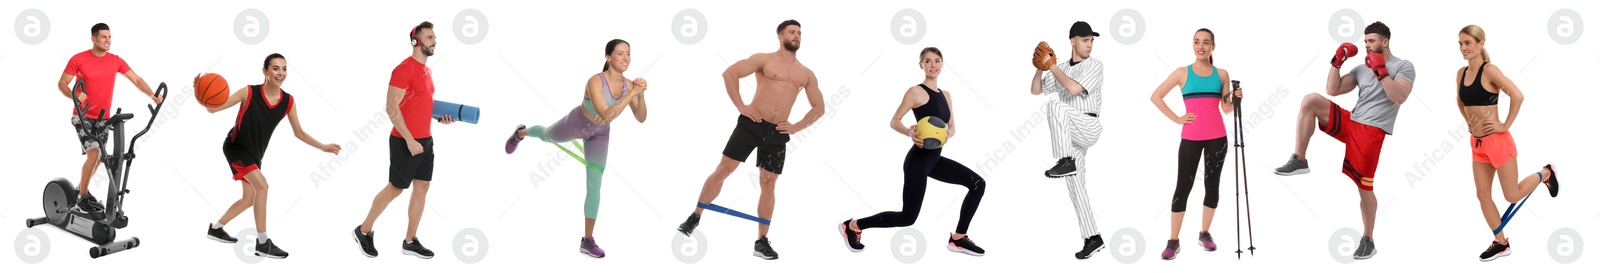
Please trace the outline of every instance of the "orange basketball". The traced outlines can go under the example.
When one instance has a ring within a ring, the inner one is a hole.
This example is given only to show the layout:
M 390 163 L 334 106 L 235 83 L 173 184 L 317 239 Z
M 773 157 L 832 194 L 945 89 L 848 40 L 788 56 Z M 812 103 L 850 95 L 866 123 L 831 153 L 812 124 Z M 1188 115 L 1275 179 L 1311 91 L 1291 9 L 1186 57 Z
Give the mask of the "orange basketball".
M 194 84 L 195 98 L 204 106 L 208 108 L 217 107 L 223 104 L 227 100 L 229 87 L 227 81 L 220 75 L 213 73 L 208 73 L 201 76 Z

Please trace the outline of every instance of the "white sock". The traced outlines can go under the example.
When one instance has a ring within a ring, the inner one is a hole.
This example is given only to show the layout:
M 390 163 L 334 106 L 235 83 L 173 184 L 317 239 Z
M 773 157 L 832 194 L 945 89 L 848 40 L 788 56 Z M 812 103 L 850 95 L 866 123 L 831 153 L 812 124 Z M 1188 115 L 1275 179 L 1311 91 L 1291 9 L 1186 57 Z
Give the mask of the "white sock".
M 266 232 L 258 232 L 258 236 L 257 241 L 258 244 L 264 244 L 269 240 L 268 236 Z
M 213 229 L 220 229 L 224 227 L 224 224 L 222 224 L 219 222 L 215 222 L 210 224 L 210 228 Z

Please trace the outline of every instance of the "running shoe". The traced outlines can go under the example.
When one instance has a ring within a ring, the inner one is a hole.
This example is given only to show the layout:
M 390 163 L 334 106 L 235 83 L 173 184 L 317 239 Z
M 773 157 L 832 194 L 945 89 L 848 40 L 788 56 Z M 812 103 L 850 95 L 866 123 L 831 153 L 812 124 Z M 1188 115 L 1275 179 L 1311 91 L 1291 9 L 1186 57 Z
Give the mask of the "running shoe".
M 287 258 L 289 254 L 276 246 L 270 238 L 266 242 L 262 243 L 258 242 L 255 246 L 255 250 L 254 255 L 268 258 L 279 259 Z
M 91 194 L 84 194 L 86 195 L 81 195 L 77 203 L 77 207 L 85 211 L 93 212 L 96 211 L 101 211 L 105 208 L 98 199 Z
M 1369 259 L 1376 254 L 1375 245 L 1370 237 L 1363 236 L 1358 247 L 1354 253 L 1354 259 L 1361 260 Z
M 1203 249 L 1204 250 L 1209 252 L 1214 251 L 1218 248 L 1213 241 L 1213 239 L 1210 233 L 1204 231 L 1199 234 L 1199 242 Z
M 1309 166 L 1307 161 L 1299 159 L 1298 156 L 1292 154 L 1287 163 L 1282 166 L 1275 169 L 1275 173 L 1282 176 L 1287 176 L 1304 174 L 1309 173 Z
M 352 232 L 353 237 L 358 243 L 362 250 L 362 252 L 366 257 L 371 258 L 378 256 L 378 252 L 374 246 L 373 232 L 362 233 L 360 230 L 361 226 L 359 224 Z
M 603 249 L 600 248 L 592 237 L 585 237 L 580 240 L 580 252 L 594 258 L 601 258 L 605 257 L 605 253 Z
M 516 129 L 513 133 L 508 139 L 506 143 L 505 150 L 507 154 L 513 153 L 518 146 L 523 137 L 517 133 L 527 128 L 525 125 L 518 125 Z
M 421 245 L 419 240 L 415 238 L 412 238 L 411 242 L 405 242 L 402 246 L 403 254 L 415 256 L 424 259 L 431 259 L 435 253 Z
M 1167 245 L 1164 251 L 1162 252 L 1161 257 L 1164 260 L 1171 260 L 1175 259 L 1180 250 L 1179 240 L 1174 239 L 1167 241 Z
M 754 250 L 753 255 L 760 258 L 767 260 L 774 260 L 779 258 L 778 254 L 771 246 L 771 244 L 767 237 L 762 236 L 759 240 L 755 241 L 754 246 Z
M 839 230 L 846 243 L 848 249 L 853 252 L 863 252 L 864 246 L 860 241 L 860 232 L 850 229 L 849 226 L 850 220 L 846 220 L 839 225 Z
M 225 243 L 236 243 L 238 240 L 229 234 L 221 227 L 217 227 L 213 228 L 208 223 L 208 227 L 207 238 L 212 240 Z
M 1546 179 L 1545 183 L 1552 197 L 1556 197 L 1558 192 L 1559 187 L 1554 169 L 1552 164 L 1547 164 L 1544 168 L 1550 170 L 1550 178 Z
M 964 236 L 960 239 L 950 239 L 947 245 L 947 249 L 953 252 L 961 253 L 980 257 L 985 255 L 985 250 L 974 243 L 970 238 L 970 236 Z
M 680 232 L 687 236 L 691 236 L 692 233 L 699 223 L 700 219 L 700 214 L 692 214 L 677 228 Z
M 1480 254 L 1480 261 L 1486 262 L 1495 260 L 1500 257 L 1510 256 L 1512 253 L 1509 247 L 1509 244 L 1502 244 L 1495 240 L 1490 247 Z

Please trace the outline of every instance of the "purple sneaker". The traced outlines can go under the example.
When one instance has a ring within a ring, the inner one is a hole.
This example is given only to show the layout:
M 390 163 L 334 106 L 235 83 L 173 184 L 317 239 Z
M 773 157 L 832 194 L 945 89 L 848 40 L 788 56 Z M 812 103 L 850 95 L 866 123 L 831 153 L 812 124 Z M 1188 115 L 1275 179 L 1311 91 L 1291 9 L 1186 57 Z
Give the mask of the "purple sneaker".
M 1168 240 L 1167 245 L 1161 256 L 1162 260 L 1171 260 L 1175 258 L 1179 252 L 1179 241 L 1175 239 L 1173 240 Z
M 598 246 L 592 237 L 586 237 L 581 239 L 580 246 L 580 252 L 595 258 L 601 258 L 605 257 L 605 251 Z
M 516 129 L 506 143 L 505 150 L 508 155 L 514 152 L 520 142 L 523 138 L 517 133 L 527 128 L 525 125 L 518 125 Z
M 1202 231 L 1199 236 L 1200 245 L 1202 246 L 1204 250 L 1209 252 L 1211 251 L 1215 251 L 1217 248 L 1210 233 L 1205 231 Z

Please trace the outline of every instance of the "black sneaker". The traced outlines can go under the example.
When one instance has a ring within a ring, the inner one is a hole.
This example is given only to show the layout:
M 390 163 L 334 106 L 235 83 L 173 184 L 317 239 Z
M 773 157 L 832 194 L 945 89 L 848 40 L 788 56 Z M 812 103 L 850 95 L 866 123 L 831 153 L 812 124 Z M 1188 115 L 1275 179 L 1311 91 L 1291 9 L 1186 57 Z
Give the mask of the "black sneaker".
M 85 211 L 102 211 L 105 207 L 92 194 L 88 194 L 84 195 L 81 195 L 77 203 L 77 207 Z
M 435 255 L 432 251 L 424 247 L 420 243 L 420 241 L 415 238 L 412 238 L 411 242 L 407 242 L 402 245 L 403 254 L 415 256 L 424 259 L 430 259 Z
M 225 243 L 236 243 L 238 240 L 230 235 L 222 228 L 211 228 L 208 223 L 208 227 L 207 238 L 212 240 Z
M 1066 157 L 1058 160 L 1057 164 L 1046 171 L 1044 176 L 1051 178 L 1058 178 L 1077 174 L 1077 170 L 1074 159 L 1070 157 Z
M 1544 168 L 1550 170 L 1550 176 L 1546 179 L 1545 183 L 1552 197 L 1556 197 L 1559 189 L 1555 172 L 1552 164 L 1547 164 Z
M 289 254 L 276 246 L 270 238 L 264 243 L 257 243 L 255 246 L 255 251 L 254 255 L 268 258 L 279 259 L 287 258 Z
M 843 236 L 849 250 L 853 252 L 863 252 L 864 246 L 860 241 L 860 233 L 849 228 L 850 219 L 840 224 L 839 229 L 842 236 Z
M 1083 249 L 1075 254 L 1076 258 L 1081 260 L 1090 258 L 1096 253 L 1104 249 L 1104 243 L 1100 235 L 1095 235 L 1084 240 L 1084 244 Z
M 379 254 L 374 246 L 373 232 L 364 233 L 360 232 L 360 225 L 358 225 L 352 232 L 353 237 L 361 247 L 363 255 L 369 258 L 374 258 Z
M 1376 254 L 1375 245 L 1370 237 L 1363 236 L 1357 248 L 1353 254 L 1353 258 L 1358 260 L 1362 260 L 1369 259 Z
M 767 260 L 774 260 L 779 258 L 778 254 L 771 246 L 770 241 L 765 237 L 763 237 L 756 241 L 755 242 L 753 255 L 760 258 Z
M 687 236 L 691 236 L 691 234 L 696 227 L 699 223 L 700 219 L 700 215 L 696 214 L 692 214 L 678 227 L 678 231 L 679 231 Z
M 985 252 L 982 248 L 976 245 L 970 238 L 970 236 L 965 236 L 960 239 L 950 239 L 947 245 L 947 249 L 951 251 L 975 256 L 984 256 Z
M 1492 245 L 1479 256 L 1480 260 L 1484 262 L 1492 261 L 1500 257 L 1510 256 L 1512 252 L 1509 248 L 1509 244 L 1502 244 L 1497 241 L 1492 243 Z

